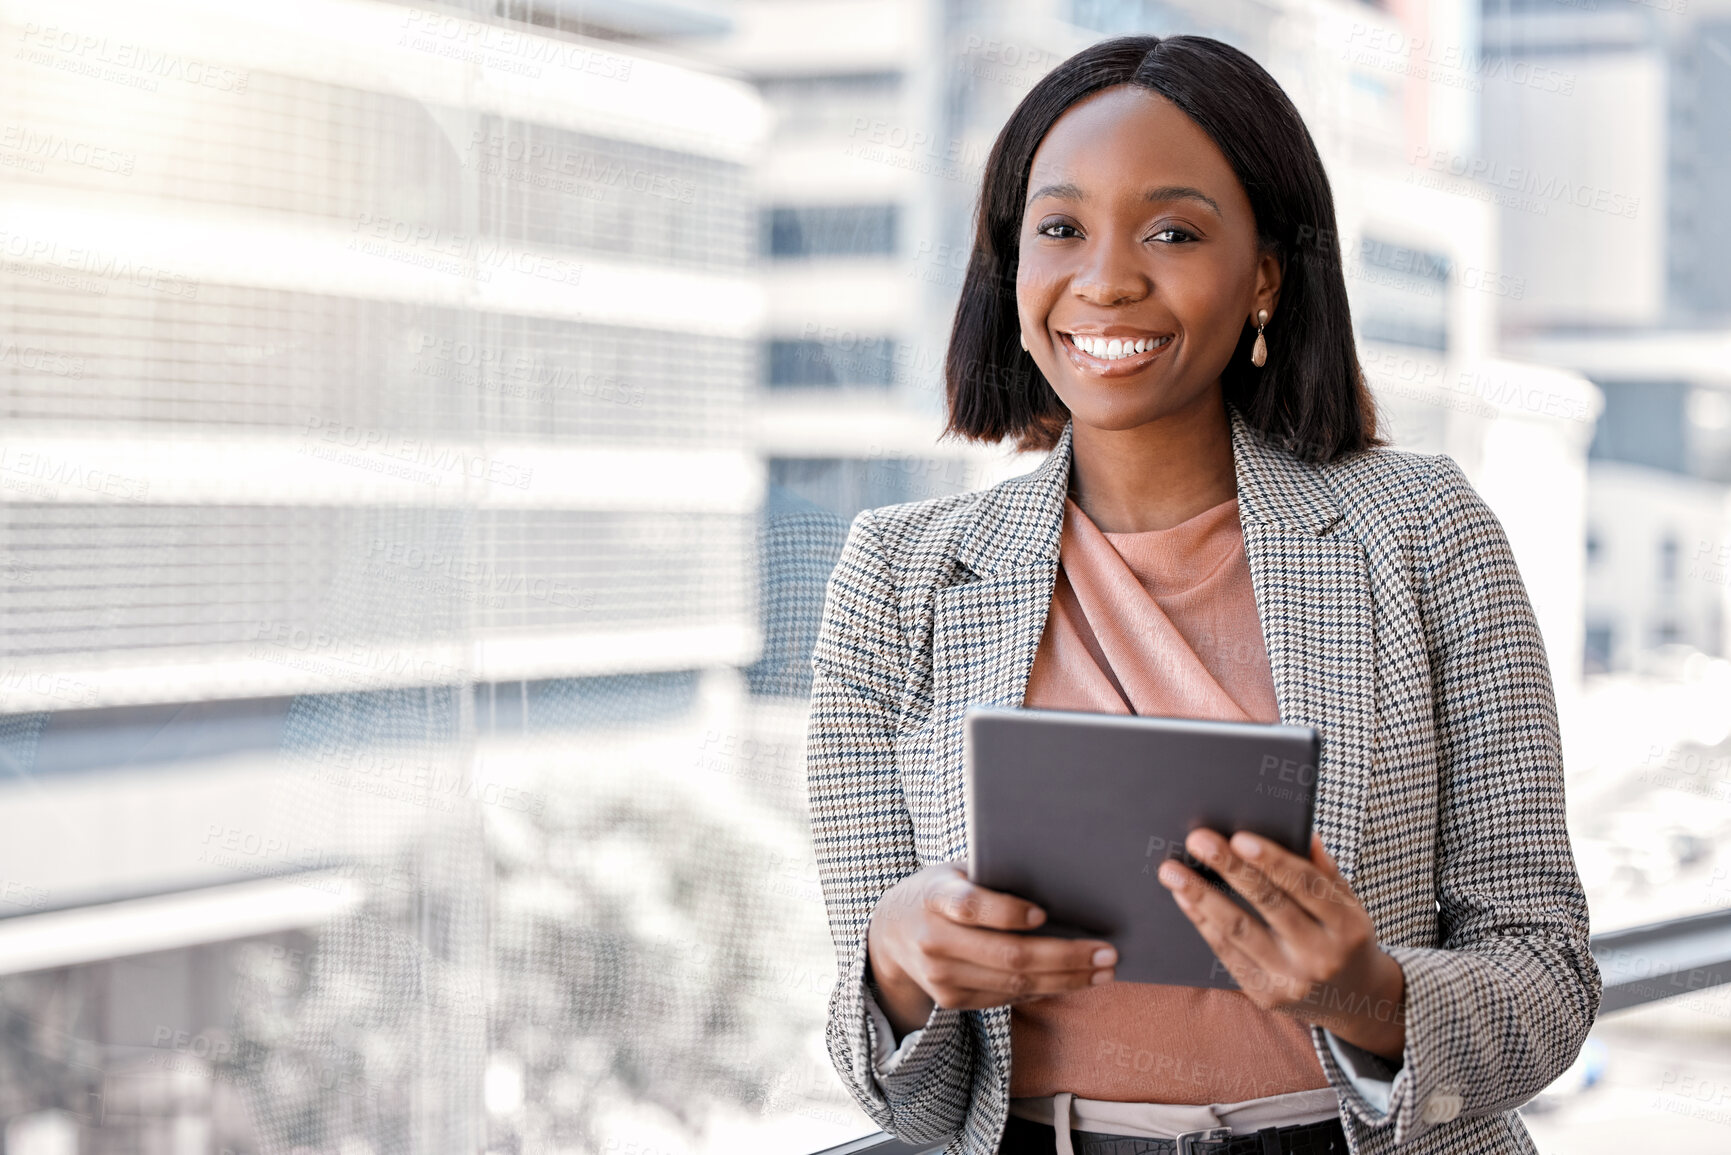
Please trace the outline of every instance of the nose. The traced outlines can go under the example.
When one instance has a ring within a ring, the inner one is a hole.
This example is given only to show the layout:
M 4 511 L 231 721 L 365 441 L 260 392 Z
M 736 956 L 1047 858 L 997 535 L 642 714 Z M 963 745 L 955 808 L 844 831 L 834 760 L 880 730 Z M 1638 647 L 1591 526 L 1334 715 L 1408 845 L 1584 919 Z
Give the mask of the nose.
M 1104 236 L 1085 246 L 1081 263 L 1072 276 L 1072 291 L 1081 299 L 1092 305 L 1111 307 L 1134 302 L 1146 296 L 1153 289 L 1149 278 L 1134 255 L 1134 242 L 1122 242 Z

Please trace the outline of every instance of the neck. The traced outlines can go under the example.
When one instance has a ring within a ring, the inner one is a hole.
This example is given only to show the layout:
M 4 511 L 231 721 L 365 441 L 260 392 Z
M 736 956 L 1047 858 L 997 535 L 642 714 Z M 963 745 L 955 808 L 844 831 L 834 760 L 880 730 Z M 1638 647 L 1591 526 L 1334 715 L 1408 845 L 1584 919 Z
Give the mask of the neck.
M 1170 528 L 1237 495 L 1229 416 L 1218 391 L 1213 391 L 1191 407 L 1128 429 L 1102 429 L 1072 421 L 1072 455 L 1070 495 L 1102 532 L 1129 533 Z

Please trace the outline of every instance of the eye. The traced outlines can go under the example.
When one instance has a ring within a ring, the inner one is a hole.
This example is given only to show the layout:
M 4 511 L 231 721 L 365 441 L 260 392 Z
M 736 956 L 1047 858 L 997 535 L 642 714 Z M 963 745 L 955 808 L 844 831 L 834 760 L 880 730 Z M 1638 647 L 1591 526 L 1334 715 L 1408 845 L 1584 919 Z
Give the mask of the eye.
M 1158 239 L 1162 237 L 1174 236 L 1179 239 L 1167 243 L 1186 243 L 1193 242 L 1198 239 L 1196 235 L 1185 229 L 1175 226 L 1170 226 L 1156 232 L 1151 239 Z
M 1073 232 L 1080 232 L 1072 225 L 1063 221 L 1055 221 L 1039 226 L 1036 231 L 1037 235 L 1055 236 L 1050 230 L 1055 229 L 1069 229 Z M 1058 237 L 1055 239 L 1066 239 L 1068 238 Z

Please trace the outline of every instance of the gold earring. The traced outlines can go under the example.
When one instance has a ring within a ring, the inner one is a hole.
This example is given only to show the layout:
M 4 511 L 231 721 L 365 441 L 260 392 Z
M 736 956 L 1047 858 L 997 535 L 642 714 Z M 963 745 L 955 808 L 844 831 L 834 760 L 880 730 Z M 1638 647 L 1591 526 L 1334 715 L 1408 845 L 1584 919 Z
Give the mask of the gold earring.
M 1263 331 L 1268 315 L 1266 309 L 1257 311 L 1257 332 L 1251 355 L 1251 363 L 1259 368 L 1265 364 L 1267 356 L 1267 347 Z

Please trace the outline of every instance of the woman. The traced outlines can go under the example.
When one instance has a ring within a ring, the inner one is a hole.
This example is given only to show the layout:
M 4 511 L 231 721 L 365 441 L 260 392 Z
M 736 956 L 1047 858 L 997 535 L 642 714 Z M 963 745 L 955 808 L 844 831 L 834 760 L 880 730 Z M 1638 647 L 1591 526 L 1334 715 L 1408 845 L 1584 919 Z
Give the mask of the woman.
M 856 517 L 829 587 L 815 655 L 807 772 L 815 846 L 840 965 L 826 1034 L 834 1065 L 863 1109 L 890 1133 L 960 1153 L 1105 1151 L 1532 1152 L 1515 1110 L 1571 1064 L 1597 1011 L 1601 982 L 1588 948 L 1586 907 L 1566 835 L 1556 711 L 1541 637 L 1502 528 L 1450 458 L 1397 452 L 1382 444 L 1354 351 L 1329 184 L 1302 119 L 1273 80 L 1244 54 L 1208 38 L 1131 36 L 1095 44 L 1042 78 L 1011 116 L 987 161 L 978 229 L 947 357 L 951 433 L 1052 451 L 1037 470 L 980 492 L 869 510 Z M 1323 736 L 1315 837 L 1307 858 L 1246 834 L 1196 829 L 1185 846 L 1262 912 L 1257 921 L 1175 861 L 1158 875 L 1240 986 L 1230 991 L 1114 982 L 1109 944 L 1033 934 L 1045 912 L 967 881 L 959 723 L 973 703 L 1279 721 L 1316 726 Z

